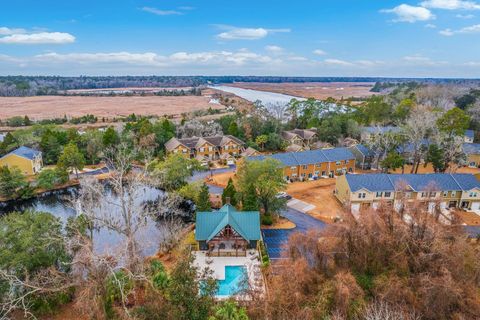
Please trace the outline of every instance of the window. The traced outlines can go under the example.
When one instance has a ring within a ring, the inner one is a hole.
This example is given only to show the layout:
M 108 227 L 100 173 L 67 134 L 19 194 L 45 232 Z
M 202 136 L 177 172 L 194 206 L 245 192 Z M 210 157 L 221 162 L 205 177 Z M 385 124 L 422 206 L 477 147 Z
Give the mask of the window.
M 326 171 L 322 171 L 322 176 L 326 176 Z
M 291 167 L 290 169 L 292 170 L 296 170 L 296 167 Z
M 345 160 L 344 163 L 347 164 L 348 164 L 348 160 Z
M 380 192 L 376 192 L 376 197 L 378 198 L 382 197 L 382 194 L 384 193 Z
M 205 150 L 205 148 L 201 147 L 200 150 L 200 152 L 204 152 Z
M 364 199 L 366 197 L 366 193 L 359 193 L 358 196 L 359 199 Z
M 436 192 L 430 192 L 429 196 L 431 197 L 435 197 L 436 196 Z
M 452 191 L 451 193 L 451 197 L 455 197 L 456 195 L 456 191 Z
M 477 197 L 477 193 L 475 192 L 470 192 L 469 195 L 469 197 Z
M 310 178 L 312 178 L 313 174 L 312 176 L 312 173 L 309 173 L 308 176 Z
M 182 149 L 182 153 L 186 154 L 187 152 L 188 151 L 184 149 L 183 151 Z
M 209 147 L 209 149 L 208 147 L 209 151 L 213 151 L 213 147 Z
M 308 165 L 303 165 L 303 169 L 307 169 L 308 167 Z
M 341 163 L 341 161 L 336 161 L 336 165 L 340 165 Z
M 427 195 L 427 193 L 423 192 L 421 194 L 422 199 L 423 197 L 424 199 Z
M 319 175 L 319 171 L 315 171 L 315 175 L 318 176 Z
M 443 197 L 448 197 L 448 191 L 444 191 L 443 193 Z
M 391 196 L 391 192 L 385 192 L 384 196 L 388 198 L 389 197 Z
M 405 195 L 406 198 L 411 198 L 412 197 L 412 193 L 410 192 L 406 192 Z

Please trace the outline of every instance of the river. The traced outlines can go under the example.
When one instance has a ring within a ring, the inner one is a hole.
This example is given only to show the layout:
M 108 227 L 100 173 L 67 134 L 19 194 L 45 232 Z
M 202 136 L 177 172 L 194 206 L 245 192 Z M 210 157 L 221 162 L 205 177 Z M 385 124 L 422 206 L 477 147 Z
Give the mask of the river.
M 0 215 L 12 212 L 22 212 L 28 210 L 48 212 L 57 217 L 65 224 L 69 218 L 75 217 L 76 212 L 72 205 L 71 199 L 75 197 L 77 189 L 74 187 L 66 189 L 47 193 L 31 199 L 25 200 L 17 200 L 0 203 Z M 146 223 L 137 234 L 137 240 L 144 256 L 149 256 L 155 254 L 158 250 L 159 243 L 162 241 L 161 222 L 154 221 L 153 219 L 147 219 Z M 123 243 L 121 234 L 102 228 L 94 232 L 94 247 L 97 252 L 101 253 L 114 252 L 118 249 L 118 245 Z M 136 200 L 140 202 L 153 201 L 159 198 L 163 193 L 161 190 L 150 187 L 145 187 L 142 193 L 142 197 Z M 108 193 L 109 200 L 114 200 L 118 196 Z
M 301 101 L 307 100 L 305 98 L 297 97 L 278 93 L 262 91 L 228 86 L 211 86 L 211 88 L 222 91 L 234 94 L 242 98 L 251 102 L 254 102 L 258 100 L 262 102 L 262 104 L 266 106 L 279 104 L 282 105 L 286 105 L 293 99 Z

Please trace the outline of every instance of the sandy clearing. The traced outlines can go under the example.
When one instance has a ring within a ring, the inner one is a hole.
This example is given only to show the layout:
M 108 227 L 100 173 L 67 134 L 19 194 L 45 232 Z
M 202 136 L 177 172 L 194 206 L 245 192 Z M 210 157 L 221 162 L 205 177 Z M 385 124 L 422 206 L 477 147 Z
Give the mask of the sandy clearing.
M 331 223 L 336 216 L 343 216 L 344 209 L 333 194 L 335 187 L 336 179 L 320 179 L 320 180 L 304 182 L 295 182 L 288 185 L 286 192 L 294 198 L 315 206 L 315 208 L 306 212 L 310 215 L 320 220 Z
M 216 109 L 225 109 L 222 105 L 209 103 L 211 97 L 201 96 L 180 96 L 174 97 L 160 96 L 104 97 L 64 96 L 37 96 L 33 97 L 4 97 L 0 98 L 0 119 L 5 119 L 10 117 L 27 115 L 33 120 L 46 119 L 66 116 L 81 116 L 87 114 L 93 114 L 99 117 L 111 118 L 116 117 L 126 116 L 132 113 L 140 115 L 178 115 L 198 110 L 204 110 L 209 108 Z

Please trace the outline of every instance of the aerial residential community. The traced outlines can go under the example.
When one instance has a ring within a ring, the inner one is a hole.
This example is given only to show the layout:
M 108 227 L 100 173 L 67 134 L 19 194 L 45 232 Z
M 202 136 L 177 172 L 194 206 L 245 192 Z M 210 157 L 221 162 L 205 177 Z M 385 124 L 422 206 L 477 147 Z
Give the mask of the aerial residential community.
M 98 1 L 20 0 L 1 3 L 0 20 L 0 320 L 293 320 L 480 320 L 480 0 L 367 1 L 187 1 Z

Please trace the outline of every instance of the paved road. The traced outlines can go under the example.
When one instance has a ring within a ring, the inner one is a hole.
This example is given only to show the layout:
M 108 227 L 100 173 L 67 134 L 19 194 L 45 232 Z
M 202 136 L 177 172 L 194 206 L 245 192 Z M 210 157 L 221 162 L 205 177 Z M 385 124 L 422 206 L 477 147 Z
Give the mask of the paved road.
M 325 223 L 306 214 L 292 208 L 288 208 L 280 214 L 297 225 L 295 228 L 286 230 L 284 229 L 263 229 L 262 231 L 264 242 L 265 242 L 270 259 L 274 260 L 282 258 L 282 254 L 285 250 L 285 246 L 290 236 L 296 232 L 301 232 L 303 233 L 311 229 L 321 229 L 325 227 Z

